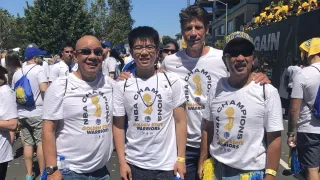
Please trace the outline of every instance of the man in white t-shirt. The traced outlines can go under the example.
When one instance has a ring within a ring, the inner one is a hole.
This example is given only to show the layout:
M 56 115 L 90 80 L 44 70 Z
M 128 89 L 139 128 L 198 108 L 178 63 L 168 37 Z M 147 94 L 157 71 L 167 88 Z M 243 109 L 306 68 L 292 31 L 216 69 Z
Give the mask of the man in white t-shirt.
M 57 63 L 53 65 L 50 71 L 49 80 L 50 84 L 52 82 L 59 77 L 64 77 L 68 75 L 71 71 L 71 66 L 73 63 L 73 59 L 74 53 L 73 46 L 71 43 L 67 42 L 62 47 L 60 51 L 61 55 L 61 60 Z
M 45 97 L 43 115 L 44 122 L 43 127 L 43 141 L 44 153 L 46 164 L 46 171 L 49 179 L 61 180 L 62 178 L 66 180 L 76 179 L 109 180 L 109 173 L 106 167 L 106 163 L 110 158 L 113 149 L 112 134 L 112 93 L 114 81 L 111 78 L 103 76 L 99 71 L 103 60 L 103 50 L 99 41 L 95 36 L 85 36 L 77 41 L 75 55 L 78 62 L 78 68 L 76 72 L 71 73 L 66 77 L 60 77 L 50 85 Z M 63 169 L 57 163 L 57 157 L 65 157 L 68 166 Z
M 294 76 L 289 115 L 288 134 L 288 144 L 290 148 L 298 147 L 298 152 L 299 160 L 302 166 L 306 170 L 307 178 L 309 180 L 319 180 L 320 149 L 320 122 L 319 118 L 315 117 L 312 112 L 316 97 L 319 92 L 320 80 L 320 38 L 313 38 L 305 43 L 309 47 L 301 52 L 307 55 L 303 63 L 307 65 Z M 295 132 L 297 132 L 297 138 L 295 133 Z
M 187 44 L 187 48 L 172 55 L 167 56 L 163 61 L 161 68 L 168 72 L 176 73 L 180 80 L 184 81 L 184 92 L 187 100 L 186 104 L 187 120 L 188 125 L 187 132 L 186 162 L 187 172 L 185 176 L 185 180 L 194 180 L 198 179 L 197 169 L 200 152 L 201 130 L 202 112 L 204 108 L 208 93 L 212 86 L 218 82 L 220 78 L 229 76 L 227 70 L 222 59 L 222 51 L 208 46 L 204 46 L 205 38 L 209 28 L 209 20 L 207 11 L 201 7 L 196 5 L 191 5 L 180 12 L 180 21 L 182 34 Z M 256 82 L 270 83 L 266 76 L 261 73 L 254 76 Z M 120 78 L 121 79 L 129 77 L 131 73 L 124 72 Z M 134 69 L 132 66 L 130 69 Z
M 18 109 L 19 121 L 21 125 L 21 131 L 23 135 L 24 155 L 25 165 L 26 163 L 27 174 L 26 179 L 29 180 L 33 179 L 32 165 L 33 163 L 33 146 L 36 145 L 37 147 L 37 156 L 40 170 L 44 168 L 44 162 L 42 150 L 42 140 L 41 136 L 42 132 L 42 110 L 44 94 L 48 86 L 48 81 L 43 67 L 37 64 L 40 55 L 44 55 L 46 52 L 34 47 L 30 47 L 25 50 L 24 55 L 26 59 L 26 65 L 21 68 L 14 73 L 12 80 L 12 87 L 16 88 L 15 87 L 16 82 L 25 75 L 29 80 L 35 103 L 35 105 L 31 106 L 22 105 L 18 103 Z M 19 93 L 18 89 L 15 91 Z
M 151 27 L 145 26 L 134 28 L 129 34 L 129 43 L 132 54 L 136 61 L 137 69 L 127 81 L 120 81 L 116 84 L 113 95 L 114 117 L 113 131 L 115 146 L 117 151 L 120 167 L 120 176 L 125 180 L 153 180 L 151 179 L 172 180 L 174 175 L 177 171 L 183 179 L 186 170 L 185 163 L 186 132 L 187 128 L 185 109 L 185 99 L 182 85 L 178 79 L 174 74 L 155 72 L 154 64 L 159 53 L 159 37 L 158 32 Z M 128 117 L 128 127 L 126 135 L 127 142 L 125 146 L 125 113 Z
M 105 59 L 102 64 L 102 73 L 107 76 L 110 76 L 113 80 L 116 72 L 117 62 L 117 61 L 114 57 L 110 57 L 111 48 L 111 44 L 109 42 L 105 41 L 101 43 L 104 50 L 104 53 Z
M 283 130 L 282 111 L 280 98 L 277 89 L 270 85 L 260 85 L 252 82 L 251 77 L 253 71 L 254 55 L 254 45 L 250 36 L 243 32 L 234 32 L 225 39 L 227 43 L 223 51 L 223 55 L 226 66 L 230 73 L 230 78 L 221 78 L 218 83 L 211 88 L 203 114 L 204 127 L 202 133 L 200 162 L 206 160 L 208 149 L 214 161 L 214 180 L 221 180 L 226 178 L 231 179 L 241 179 L 245 177 L 255 177 L 259 176 L 261 179 L 274 180 L 275 178 L 279 163 L 281 151 L 281 131 Z M 209 147 L 208 142 L 211 142 Z M 263 139 L 266 138 L 267 142 Z
M 293 83 L 293 79 L 296 73 L 300 71 L 302 68 L 301 69 L 302 61 L 301 63 L 300 59 L 296 59 L 293 61 L 293 65 L 290 66 L 286 69 L 285 74 L 285 79 L 287 90 L 288 94 L 289 92 L 289 97 L 291 96 Z
M 18 113 L 17 112 L 17 106 L 15 97 L 14 93 L 11 88 L 7 85 L 7 80 L 5 76 L 8 72 L 4 67 L 0 66 L 0 148 L 0 178 L 1 180 L 5 180 L 6 179 L 6 175 L 8 164 L 8 162 L 12 160 L 13 159 L 12 150 L 12 146 L 10 140 L 10 136 L 9 132 L 12 131 L 16 130 L 17 124 Z

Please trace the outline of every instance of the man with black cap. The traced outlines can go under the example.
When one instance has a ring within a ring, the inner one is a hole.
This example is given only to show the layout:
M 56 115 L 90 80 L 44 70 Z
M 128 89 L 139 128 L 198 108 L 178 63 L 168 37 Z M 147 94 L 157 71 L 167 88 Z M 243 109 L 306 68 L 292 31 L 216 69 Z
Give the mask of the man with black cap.
M 102 70 L 103 74 L 108 76 L 112 78 L 112 79 L 114 78 L 117 65 L 117 60 L 115 58 L 111 57 L 110 58 L 111 45 L 112 44 L 107 41 L 103 41 L 101 45 L 102 45 L 104 56 L 105 59 L 104 60 L 102 64 Z
M 208 149 L 214 161 L 214 179 L 219 180 L 228 177 L 228 179 L 237 179 L 258 177 L 270 180 L 275 178 L 280 159 L 281 139 L 281 132 L 283 128 L 281 101 L 277 89 L 270 84 L 260 85 L 252 82 L 252 75 L 255 56 L 254 53 L 254 45 L 249 35 L 243 32 L 236 32 L 229 35 L 226 39 L 227 43 L 223 51 L 223 59 L 230 74 L 230 77 L 222 78 L 211 88 L 203 114 L 203 123 L 204 127 L 202 131 L 200 162 L 206 160 Z M 267 142 L 263 141 L 266 137 Z
M 26 98 L 25 89 L 20 87 L 19 85 L 16 89 L 16 84 L 19 80 L 25 76 L 29 80 L 30 86 L 26 87 L 31 89 L 33 96 L 33 105 L 29 105 L 29 106 L 18 103 L 18 113 L 19 119 L 21 126 L 21 131 L 23 135 L 24 154 L 24 158 L 26 166 L 27 172 L 26 180 L 30 180 L 33 179 L 32 165 L 33 161 L 33 146 L 36 145 L 37 147 L 37 156 L 40 170 L 44 169 L 44 161 L 42 149 L 42 140 L 41 136 L 42 132 L 42 111 L 44 94 L 48 86 L 48 81 L 43 67 L 37 64 L 40 55 L 46 55 L 46 52 L 34 47 L 30 47 L 25 50 L 24 55 L 26 59 L 26 65 L 21 68 L 14 73 L 12 80 L 12 85 L 15 89 L 18 98 Z M 30 99 L 27 100 L 30 101 Z

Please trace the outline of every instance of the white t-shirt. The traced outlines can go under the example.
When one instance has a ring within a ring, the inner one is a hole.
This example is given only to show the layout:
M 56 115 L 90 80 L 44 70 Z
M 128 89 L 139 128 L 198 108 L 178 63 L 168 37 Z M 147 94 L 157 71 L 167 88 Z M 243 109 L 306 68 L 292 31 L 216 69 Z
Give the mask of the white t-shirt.
M 225 65 L 222 59 L 222 51 L 212 48 L 211 47 L 209 52 L 203 56 L 199 58 L 192 58 L 188 56 L 184 50 L 178 52 L 172 55 L 166 56 L 162 64 L 162 68 L 167 71 L 176 73 L 183 82 L 184 86 L 184 93 L 187 99 L 186 106 L 187 117 L 188 125 L 187 146 L 195 147 L 196 148 L 200 148 L 201 134 L 201 128 L 200 130 L 203 109 L 205 108 L 205 103 L 207 99 L 207 95 L 212 86 L 216 84 L 220 78 L 229 76 Z
M 116 70 L 117 64 L 117 60 L 115 58 L 111 57 L 108 57 L 103 61 L 102 66 L 102 70 L 103 74 L 109 76 L 110 71 L 111 72 L 115 72 Z
M 134 60 L 131 54 L 130 55 L 124 58 L 124 63 L 125 65 L 132 61 L 133 60 Z
M 56 140 L 57 156 L 65 156 L 66 160 L 69 164 L 71 170 L 80 173 L 87 173 L 95 171 L 105 166 L 110 157 L 113 150 L 112 133 L 112 94 L 114 81 L 108 77 L 104 77 L 102 73 L 98 73 L 94 82 L 86 82 L 78 78 L 72 72 L 66 77 L 60 77 L 50 85 L 46 93 L 44 102 L 43 119 L 57 121 L 59 121 L 56 133 Z
M 315 100 L 318 90 L 320 83 L 320 73 L 315 67 L 317 67 L 320 71 L 320 63 L 315 63 L 310 66 L 304 68 L 297 73 L 294 78 L 293 83 L 293 87 L 292 91 L 291 98 L 303 99 L 300 110 L 299 119 L 297 123 L 297 132 L 311 133 L 320 134 L 320 121 L 315 118 L 312 114 L 309 107 L 308 108 L 307 103 L 311 108 L 314 104 Z
M 29 80 L 30 84 L 33 94 L 35 102 L 35 106 L 25 106 L 18 104 L 18 112 L 19 118 L 33 117 L 37 117 L 42 116 L 42 111 L 43 101 L 41 95 L 40 88 L 40 84 L 48 82 L 44 69 L 42 66 L 34 64 L 29 64 L 16 71 L 13 76 L 12 85 L 13 89 L 15 84 L 24 74 L 28 73 L 27 76 Z M 22 73 L 23 70 L 23 75 Z
M 291 88 L 292 88 L 293 83 L 293 79 L 296 73 L 302 69 L 298 66 L 289 66 L 286 71 L 286 76 L 290 77 L 289 78 L 288 87 Z
M 47 79 L 49 79 L 50 72 L 49 68 L 49 64 L 45 61 L 43 61 L 42 68 L 43 66 Z
M 58 78 L 59 77 L 63 77 L 68 76 L 69 72 L 69 66 L 62 60 L 57 63 L 53 65 L 50 71 L 49 81 L 52 82 Z
M 243 170 L 261 170 L 265 168 L 266 162 L 266 145 L 264 142 L 264 130 L 267 132 L 283 131 L 282 111 L 281 102 L 277 89 L 269 84 L 265 86 L 265 100 L 262 86 L 253 82 L 240 89 L 231 88 L 226 78 L 222 78 L 215 87 L 214 85 L 209 95 L 206 107 L 203 114 L 204 119 L 211 121 L 214 121 L 214 131 L 213 140 L 210 146 L 210 154 L 219 161 L 230 167 Z
M 1 62 L 0 63 L 2 67 L 6 68 L 5 58 L 1 58 Z
M 11 88 L 7 85 L 3 85 L 1 86 L 0 87 L 0 121 L 13 119 L 18 118 L 17 107 L 14 93 Z M 10 136 L 9 131 L 1 130 L 0 131 L 0 163 L 2 163 L 10 161 L 13 159 L 12 152 L 12 146 L 10 142 Z
M 173 110 L 185 102 L 182 85 L 176 76 L 170 73 L 166 73 L 172 85 L 171 88 L 164 73 L 159 73 L 146 80 L 138 79 L 134 74 L 126 81 L 120 81 L 116 84 L 113 97 L 114 103 L 113 102 L 114 109 L 113 116 L 124 116 L 126 113 L 128 117 L 127 141 L 125 150 L 127 162 L 144 169 L 153 170 L 163 170 L 167 171 L 172 170 L 177 158 L 177 150 L 175 124 L 173 116 Z M 151 107 L 147 107 L 146 105 L 152 105 Z M 140 95 L 137 93 L 139 88 Z

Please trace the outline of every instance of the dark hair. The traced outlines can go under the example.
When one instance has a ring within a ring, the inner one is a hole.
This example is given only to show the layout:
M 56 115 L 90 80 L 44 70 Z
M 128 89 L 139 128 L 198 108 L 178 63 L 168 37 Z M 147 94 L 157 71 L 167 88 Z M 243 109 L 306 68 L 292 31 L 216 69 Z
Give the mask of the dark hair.
M 196 19 L 200 21 L 204 24 L 204 27 L 207 31 L 209 23 L 208 12 L 203 8 L 197 5 L 192 5 L 182 10 L 181 11 L 179 15 L 180 19 L 180 24 L 182 32 L 183 30 L 185 25 L 191 21 L 195 19 Z
M 113 57 L 114 58 L 121 63 L 119 70 L 120 68 L 121 70 L 124 66 L 124 62 L 122 58 L 121 59 L 120 54 L 116 49 L 112 49 L 110 53 L 110 57 Z
M 74 46 L 73 43 L 69 42 L 63 42 L 61 47 L 60 50 L 60 54 L 58 55 L 62 56 L 62 52 L 64 51 L 64 48 L 69 47 L 73 48 L 74 50 Z
M 17 69 L 17 68 L 21 68 L 21 64 L 18 53 L 14 51 L 10 50 L 6 55 L 5 57 L 6 67 L 6 68 L 8 72 L 8 83 L 10 87 L 12 84 L 12 78 Z
M 173 39 L 171 38 L 167 38 L 169 39 L 164 39 L 163 41 L 163 45 L 167 45 L 171 43 L 174 44 L 175 48 L 176 52 L 177 51 L 179 50 L 179 46 L 177 42 Z
M 128 36 L 129 45 L 130 49 L 132 49 L 134 44 L 137 40 L 141 40 L 144 41 L 149 40 L 155 44 L 156 48 L 160 47 L 159 46 L 160 41 L 158 32 L 153 28 L 148 26 L 139 26 L 130 31 L 129 35 Z

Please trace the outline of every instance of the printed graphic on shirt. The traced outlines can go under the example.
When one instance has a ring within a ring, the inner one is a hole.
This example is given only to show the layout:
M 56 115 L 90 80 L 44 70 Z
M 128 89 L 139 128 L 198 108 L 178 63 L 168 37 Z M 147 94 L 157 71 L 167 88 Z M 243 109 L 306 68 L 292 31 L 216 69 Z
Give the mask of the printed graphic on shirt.
M 184 79 L 187 83 L 184 87 L 184 92 L 187 100 L 187 104 L 186 105 L 188 110 L 201 110 L 205 108 L 205 104 L 202 104 L 201 99 L 201 97 L 206 96 L 209 92 L 212 86 L 212 79 L 210 74 L 204 69 L 199 69 L 197 68 L 192 71 L 190 71 Z M 195 101 L 194 103 L 190 99 L 190 94 L 193 94 Z M 194 88 L 189 88 L 189 85 L 196 87 Z M 195 89 L 191 92 L 188 92 L 192 90 L 190 89 Z
M 84 105 L 82 109 L 83 109 L 83 125 L 82 130 L 87 132 L 85 133 L 89 134 L 99 134 L 104 133 L 109 131 L 109 122 L 110 112 L 108 102 L 108 100 L 104 93 L 100 91 L 91 91 L 93 92 L 88 93 L 82 98 L 82 102 Z M 102 115 L 101 103 L 104 102 L 105 104 L 106 119 L 105 120 L 101 119 Z M 90 105 L 93 105 L 93 110 L 91 110 Z
M 162 118 L 162 113 L 163 109 L 162 98 L 161 94 L 154 88 L 152 88 L 146 87 L 145 90 L 141 89 L 135 94 L 133 99 L 135 103 L 133 107 L 134 121 L 136 121 L 132 124 L 137 130 L 141 131 L 145 131 L 142 133 L 147 135 L 149 134 L 152 135 L 154 131 L 158 131 L 162 128 L 164 124 L 161 122 Z M 139 117 L 141 118 L 143 119 L 139 119 Z
M 241 101 L 237 102 L 234 100 L 230 100 L 232 101 L 227 101 L 218 106 L 217 110 L 216 123 L 216 135 L 218 141 L 218 145 L 223 146 L 225 151 L 230 152 L 232 148 L 233 149 L 237 149 L 245 143 L 243 139 L 246 121 L 246 116 L 247 114 L 245 106 L 240 102 Z M 241 117 L 236 119 L 235 118 L 235 117 Z

